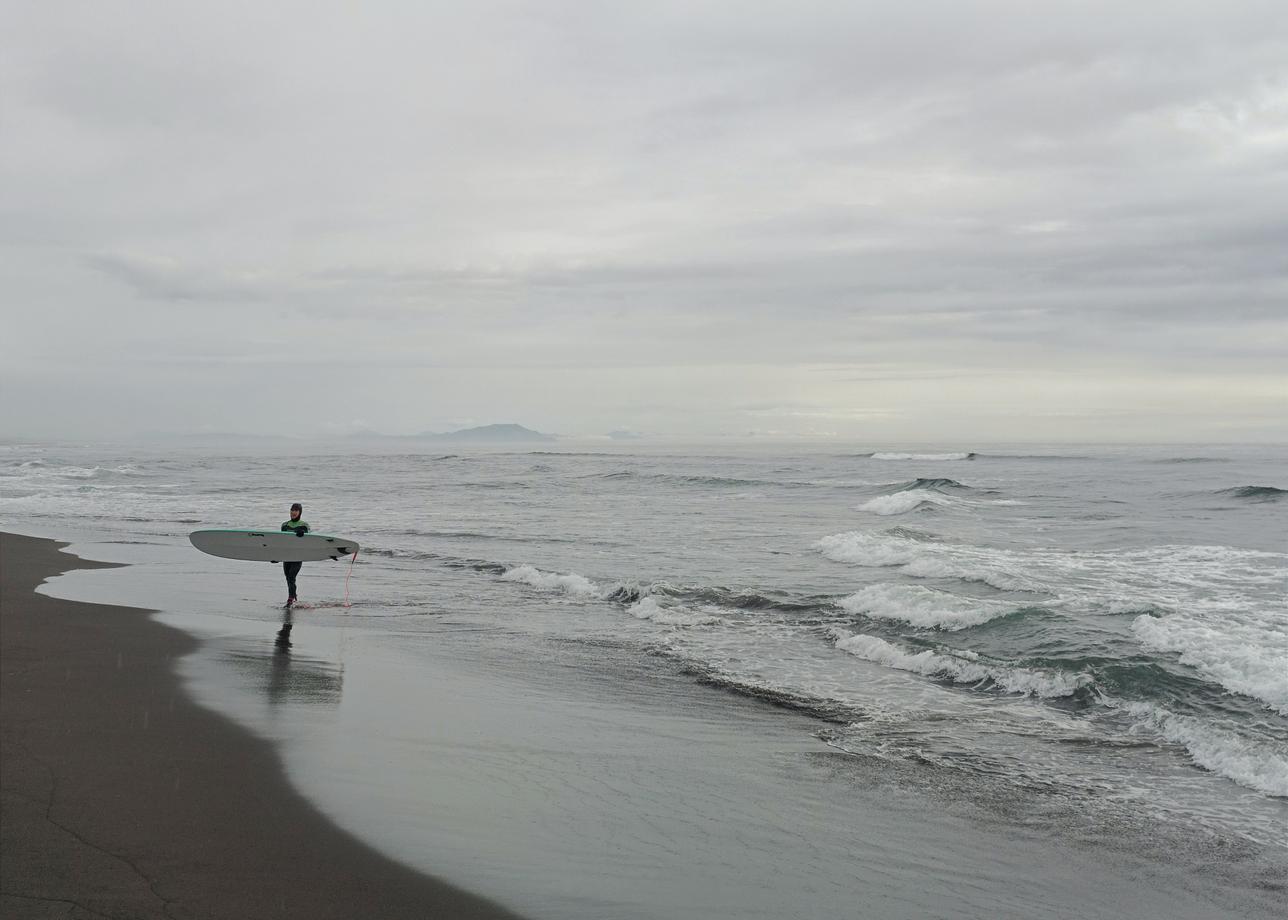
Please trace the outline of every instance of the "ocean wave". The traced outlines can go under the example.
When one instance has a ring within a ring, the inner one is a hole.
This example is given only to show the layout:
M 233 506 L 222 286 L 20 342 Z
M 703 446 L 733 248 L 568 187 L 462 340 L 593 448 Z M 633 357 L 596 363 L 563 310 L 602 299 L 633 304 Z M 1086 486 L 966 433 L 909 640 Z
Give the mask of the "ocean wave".
M 933 505 L 943 506 L 951 503 L 949 499 L 937 491 L 930 489 L 912 489 L 899 491 L 888 495 L 879 496 L 859 505 L 857 509 L 884 516 L 898 515 Z
M 629 481 L 658 482 L 684 486 L 711 487 L 715 488 L 776 487 L 785 487 L 790 488 L 807 486 L 812 484 L 791 480 L 779 480 L 668 473 L 643 473 L 631 470 L 618 470 L 611 472 L 589 474 L 581 478 L 614 481 Z
M 825 557 L 842 563 L 867 567 L 896 567 L 905 575 L 922 578 L 952 578 L 988 584 L 1001 590 L 1040 594 L 1061 605 L 1093 614 L 1120 612 L 1127 610 L 1191 610 L 1205 622 L 1264 620 L 1276 616 L 1258 596 L 1262 588 L 1282 589 L 1288 569 L 1288 555 L 1222 546 L 1168 545 L 1137 549 L 1078 551 L 1043 548 L 1016 549 L 918 540 L 897 532 L 852 531 L 824 536 L 813 545 Z
M 730 610 L 775 610 L 797 615 L 813 613 L 828 606 L 826 598 L 813 598 L 781 593 L 767 593 L 715 586 L 672 586 L 664 583 L 652 587 L 652 592 L 677 597 L 690 604 L 698 604 Z
M 607 588 L 600 594 L 604 600 L 629 605 L 634 604 L 645 598 L 660 597 L 691 606 L 727 614 L 736 611 L 774 610 L 800 617 L 831 607 L 831 599 L 824 597 L 801 597 L 775 593 L 771 594 L 719 586 L 689 585 L 674 585 L 665 581 L 645 584 L 630 580 Z
M 931 532 L 919 530 L 905 526 L 895 526 L 883 532 L 889 536 L 903 538 L 917 542 L 930 542 L 935 543 L 942 542 L 942 538 Z
M 538 589 L 621 604 L 632 616 L 666 626 L 685 627 L 720 624 L 724 621 L 721 614 L 731 613 L 733 609 L 711 604 L 693 605 L 681 602 L 675 595 L 699 596 L 712 590 L 682 591 L 665 584 L 647 585 L 624 583 L 605 588 L 577 573 L 562 574 L 544 571 L 528 563 L 507 569 L 499 574 L 502 580 L 523 583 Z
M 1118 705 L 1135 720 L 1134 730 L 1147 729 L 1184 748 L 1193 762 L 1204 769 L 1221 775 L 1247 788 L 1273 796 L 1288 797 L 1288 759 L 1282 747 L 1249 738 L 1212 724 L 1208 720 L 1176 714 L 1150 703 L 1133 702 Z
M 838 606 L 850 612 L 873 618 L 906 622 L 919 627 L 954 631 L 976 626 L 1007 615 L 1016 609 L 1015 605 L 1002 602 L 966 598 L 920 586 L 883 583 L 867 587 L 837 602 Z
M 1164 615 L 1141 614 L 1132 622 L 1132 631 L 1143 646 L 1152 650 L 1177 654 L 1181 663 L 1195 669 L 1206 679 L 1214 681 L 1229 690 L 1261 701 L 1283 715 L 1288 716 L 1288 614 L 1253 619 L 1237 608 L 1216 616 L 1198 609 Z
M 577 573 L 562 574 L 543 571 L 529 564 L 523 564 L 506 570 L 499 575 L 502 580 L 523 583 L 541 590 L 558 591 L 575 596 L 595 596 L 601 594 L 601 589 L 590 580 Z
M 853 531 L 823 537 L 814 545 L 824 556 L 834 561 L 868 567 L 898 567 L 903 574 L 923 578 L 949 578 L 987 584 L 1000 590 L 1042 592 L 1046 590 L 1042 585 L 1015 571 L 1017 561 L 1008 552 L 984 548 L 925 542 L 898 535 Z
M 978 456 L 973 452 L 921 453 L 899 452 L 875 452 L 870 454 L 860 455 L 874 460 L 887 461 L 905 461 L 909 460 L 932 461 L 957 461 L 974 460 Z
M 1081 461 L 1094 460 L 1098 458 L 1085 455 L 1030 454 L 993 454 L 977 453 L 975 459 L 1002 460 L 1062 461 Z
M 1195 456 L 1193 457 L 1180 457 L 1159 459 L 1148 461 L 1155 464 L 1181 464 L 1204 463 L 1216 463 L 1229 462 L 1228 458 L 1222 458 Z
M 1076 552 L 1037 549 L 1017 550 L 917 541 L 901 535 L 856 531 L 823 537 L 815 546 L 826 558 L 852 565 L 895 568 L 904 575 L 920 578 L 949 578 L 987 584 L 999 589 L 1043 595 L 1043 604 L 1091 615 L 1136 614 L 1131 629 L 1137 640 L 1149 651 L 1176 653 L 1182 665 L 1193 668 L 1204 680 L 1265 704 L 1288 716 L 1288 612 L 1257 596 L 1262 587 L 1272 590 L 1285 584 L 1287 555 L 1218 546 L 1165 546 L 1118 551 Z
M 440 561 L 445 565 L 452 568 L 473 568 L 471 561 L 456 559 L 438 554 L 392 547 L 384 547 L 368 543 L 361 548 L 362 555 L 404 560 L 431 560 Z M 499 566 L 503 572 L 505 566 Z
M 1288 494 L 1288 490 L 1270 486 L 1242 486 L 1218 490 L 1215 494 L 1256 502 L 1275 502 L 1283 500 Z
M 934 490 L 942 492 L 946 490 L 969 490 L 971 487 L 951 478 L 935 477 L 933 478 L 919 478 L 906 482 L 893 484 L 887 487 L 892 492 L 924 490 Z
M 10 467 L 3 475 L 7 478 L 41 480 L 56 479 L 87 480 L 114 476 L 133 477 L 144 477 L 150 474 L 132 464 L 122 464 L 114 467 L 65 465 L 51 465 L 45 461 L 37 459 L 23 462 Z
M 1042 671 L 1029 668 L 980 663 L 977 656 L 964 652 L 947 655 L 928 650 L 913 653 L 897 647 L 878 637 L 864 634 L 846 635 L 835 633 L 834 638 L 837 649 L 884 666 L 958 683 L 974 685 L 978 689 L 997 689 L 1005 692 L 1045 698 L 1069 697 L 1090 686 L 1093 681 L 1089 675 Z
M 627 607 L 627 612 L 640 619 L 646 619 L 662 625 L 681 627 L 716 625 L 723 622 L 722 618 L 709 608 L 705 610 L 694 610 L 682 605 L 661 605 L 654 597 L 645 597 Z

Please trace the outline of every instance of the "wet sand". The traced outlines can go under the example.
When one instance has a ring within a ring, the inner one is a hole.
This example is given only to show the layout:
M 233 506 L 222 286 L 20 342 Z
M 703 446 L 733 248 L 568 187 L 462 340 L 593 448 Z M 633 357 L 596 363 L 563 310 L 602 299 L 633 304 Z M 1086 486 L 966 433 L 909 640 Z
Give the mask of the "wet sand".
M 334 825 L 290 785 L 271 745 L 186 698 L 173 671 L 172 660 L 195 649 L 195 639 L 152 620 L 144 610 L 60 600 L 33 592 L 44 578 L 69 569 L 104 567 L 57 552 L 62 543 L 0 533 L 0 888 L 0 915 L 7 917 L 333 917 L 500 918 L 514 916 L 496 905 L 392 861 Z

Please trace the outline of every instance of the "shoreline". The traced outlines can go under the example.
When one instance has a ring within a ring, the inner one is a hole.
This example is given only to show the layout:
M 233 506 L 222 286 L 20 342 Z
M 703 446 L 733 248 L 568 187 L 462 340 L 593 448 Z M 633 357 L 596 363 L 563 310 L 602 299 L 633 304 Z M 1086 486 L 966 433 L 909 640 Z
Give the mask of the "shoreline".
M 1282 860 L 1263 860 L 1256 849 L 1181 837 L 1141 848 L 1104 827 L 1051 811 L 1040 798 L 998 808 L 982 790 L 954 783 L 955 774 L 836 751 L 818 737 L 814 719 L 696 683 L 682 668 L 639 661 L 636 649 L 574 643 L 533 646 L 531 633 L 443 604 L 421 628 L 403 629 L 398 618 L 350 616 L 321 605 L 295 635 L 289 664 L 273 647 L 282 611 L 264 606 L 261 593 L 279 588 L 277 571 L 247 572 L 246 596 L 239 598 L 187 548 L 123 540 L 72 544 L 93 563 L 56 552 L 62 542 L 39 539 L 50 571 L 73 572 L 45 582 L 35 597 L 86 615 L 72 635 L 95 630 L 106 639 L 87 641 L 104 683 L 141 667 L 140 657 L 112 646 L 123 614 L 168 639 L 150 653 L 166 687 L 180 686 L 185 705 L 267 745 L 271 771 L 326 827 L 424 880 L 444 879 L 520 907 L 530 918 L 730 918 L 850 915 L 857 905 L 900 920 L 929 916 L 1033 918 L 1088 917 L 1190 918 L 1280 916 Z M 261 888 L 285 902 L 252 909 L 220 901 L 196 911 L 185 901 L 115 915 L 245 916 L 497 916 L 418 904 L 400 914 L 373 901 L 379 879 L 332 915 L 294 903 L 314 883 L 271 851 L 263 858 Z M 145 707 L 106 709 L 120 734 L 157 727 L 174 694 Z M 262 784 L 236 767 L 213 782 L 231 795 L 259 794 Z M 62 916 L 73 904 L 26 906 L 5 899 L 5 916 Z M 187 763 L 140 784 L 147 794 L 177 780 L 190 792 Z M 234 821 L 235 834 L 256 834 L 267 810 L 260 804 Z M 8 543 L 0 543 L 7 593 L 13 581 Z M 6 824 L 9 818 L 10 763 L 5 761 Z M 5 622 L 5 670 L 10 671 L 10 631 Z M 95 737 L 79 742 L 92 756 L 101 748 Z M 129 825 L 135 816 L 119 809 L 111 820 Z M 106 797 L 92 788 L 80 810 Z M 191 822 L 176 826 L 178 835 L 195 835 Z M 62 660 L 50 677 L 67 680 Z M 537 596 L 529 615 L 550 602 Z M 98 782 L 92 766 L 79 779 Z M 240 880 L 224 880 L 236 897 Z
M 190 635 L 155 621 L 145 609 L 60 600 L 34 591 L 46 578 L 69 570 L 115 567 L 61 554 L 62 542 L 0 532 L 0 772 L 3 776 L 0 887 L 0 912 L 6 916 L 263 917 L 409 917 L 515 918 L 501 906 L 390 860 L 332 822 L 292 787 L 273 745 L 188 698 L 171 663 L 199 645 Z

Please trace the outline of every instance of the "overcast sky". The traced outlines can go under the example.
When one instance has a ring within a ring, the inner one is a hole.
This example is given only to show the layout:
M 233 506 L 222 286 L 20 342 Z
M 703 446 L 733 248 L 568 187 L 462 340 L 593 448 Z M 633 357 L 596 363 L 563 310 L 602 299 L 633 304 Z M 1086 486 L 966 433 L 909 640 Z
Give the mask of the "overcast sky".
M 510 420 L 556 433 L 761 434 L 855 438 L 878 444 L 1038 439 L 1229 441 L 1288 440 L 1288 6 L 1270 2 L 927 2 L 531 3 L 0 2 L 0 437 L 128 437 L 139 431 L 235 431 L 311 435 L 365 427 L 400 433 Z

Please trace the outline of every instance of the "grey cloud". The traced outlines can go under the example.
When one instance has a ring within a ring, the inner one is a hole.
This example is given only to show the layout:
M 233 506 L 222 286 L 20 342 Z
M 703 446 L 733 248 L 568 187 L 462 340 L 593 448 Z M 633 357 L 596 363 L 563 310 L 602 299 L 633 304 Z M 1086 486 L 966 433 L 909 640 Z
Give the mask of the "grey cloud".
M 1278 3 L 817 3 L 804 10 L 774 4 L 405 3 L 325 10 L 309 3 L 143 5 L 77 18 L 51 6 L 25 5 L 0 39 L 0 103 L 7 116 L 1 156 L 0 267 L 7 280 L 5 394 L 35 385 L 55 352 L 75 367 L 117 368 L 121 393 L 167 392 L 146 402 L 177 425 L 204 423 L 179 409 L 226 369 L 305 361 L 358 373 L 351 406 L 303 407 L 301 421 L 368 416 L 370 403 L 391 403 L 372 424 L 420 426 L 392 393 L 429 393 L 439 417 L 512 418 L 523 399 L 559 431 L 629 423 L 652 431 L 740 425 L 748 402 L 783 408 L 785 420 L 879 404 L 920 425 L 919 387 L 958 381 L 984 405 L 1018 398 L 1012 374 L 1043 382 L 1013 418 L 1082 411 L 1048 404 L 1092 368 L 1142 414 L 1160 404 L 1130 401 L 1144 388 L 1180 393 L 1197 372 L 1244 388 L 1272 431 L 1275 407 L 1261 378 L 1288 364 L 1288 145 L 1288 38 Z M 274 429 L 276 408 L 203 402 L 225 428 Z M 103 412 L 53 399 L 64 424 L 107 425 Z M 2 423 L 40 427 L 42 417 L 5 397 Z M 863 388 L 900 385 L 908 392 L 864 403 Z M 175 358 L 202 371 L 191 384 L 175 375 Z

